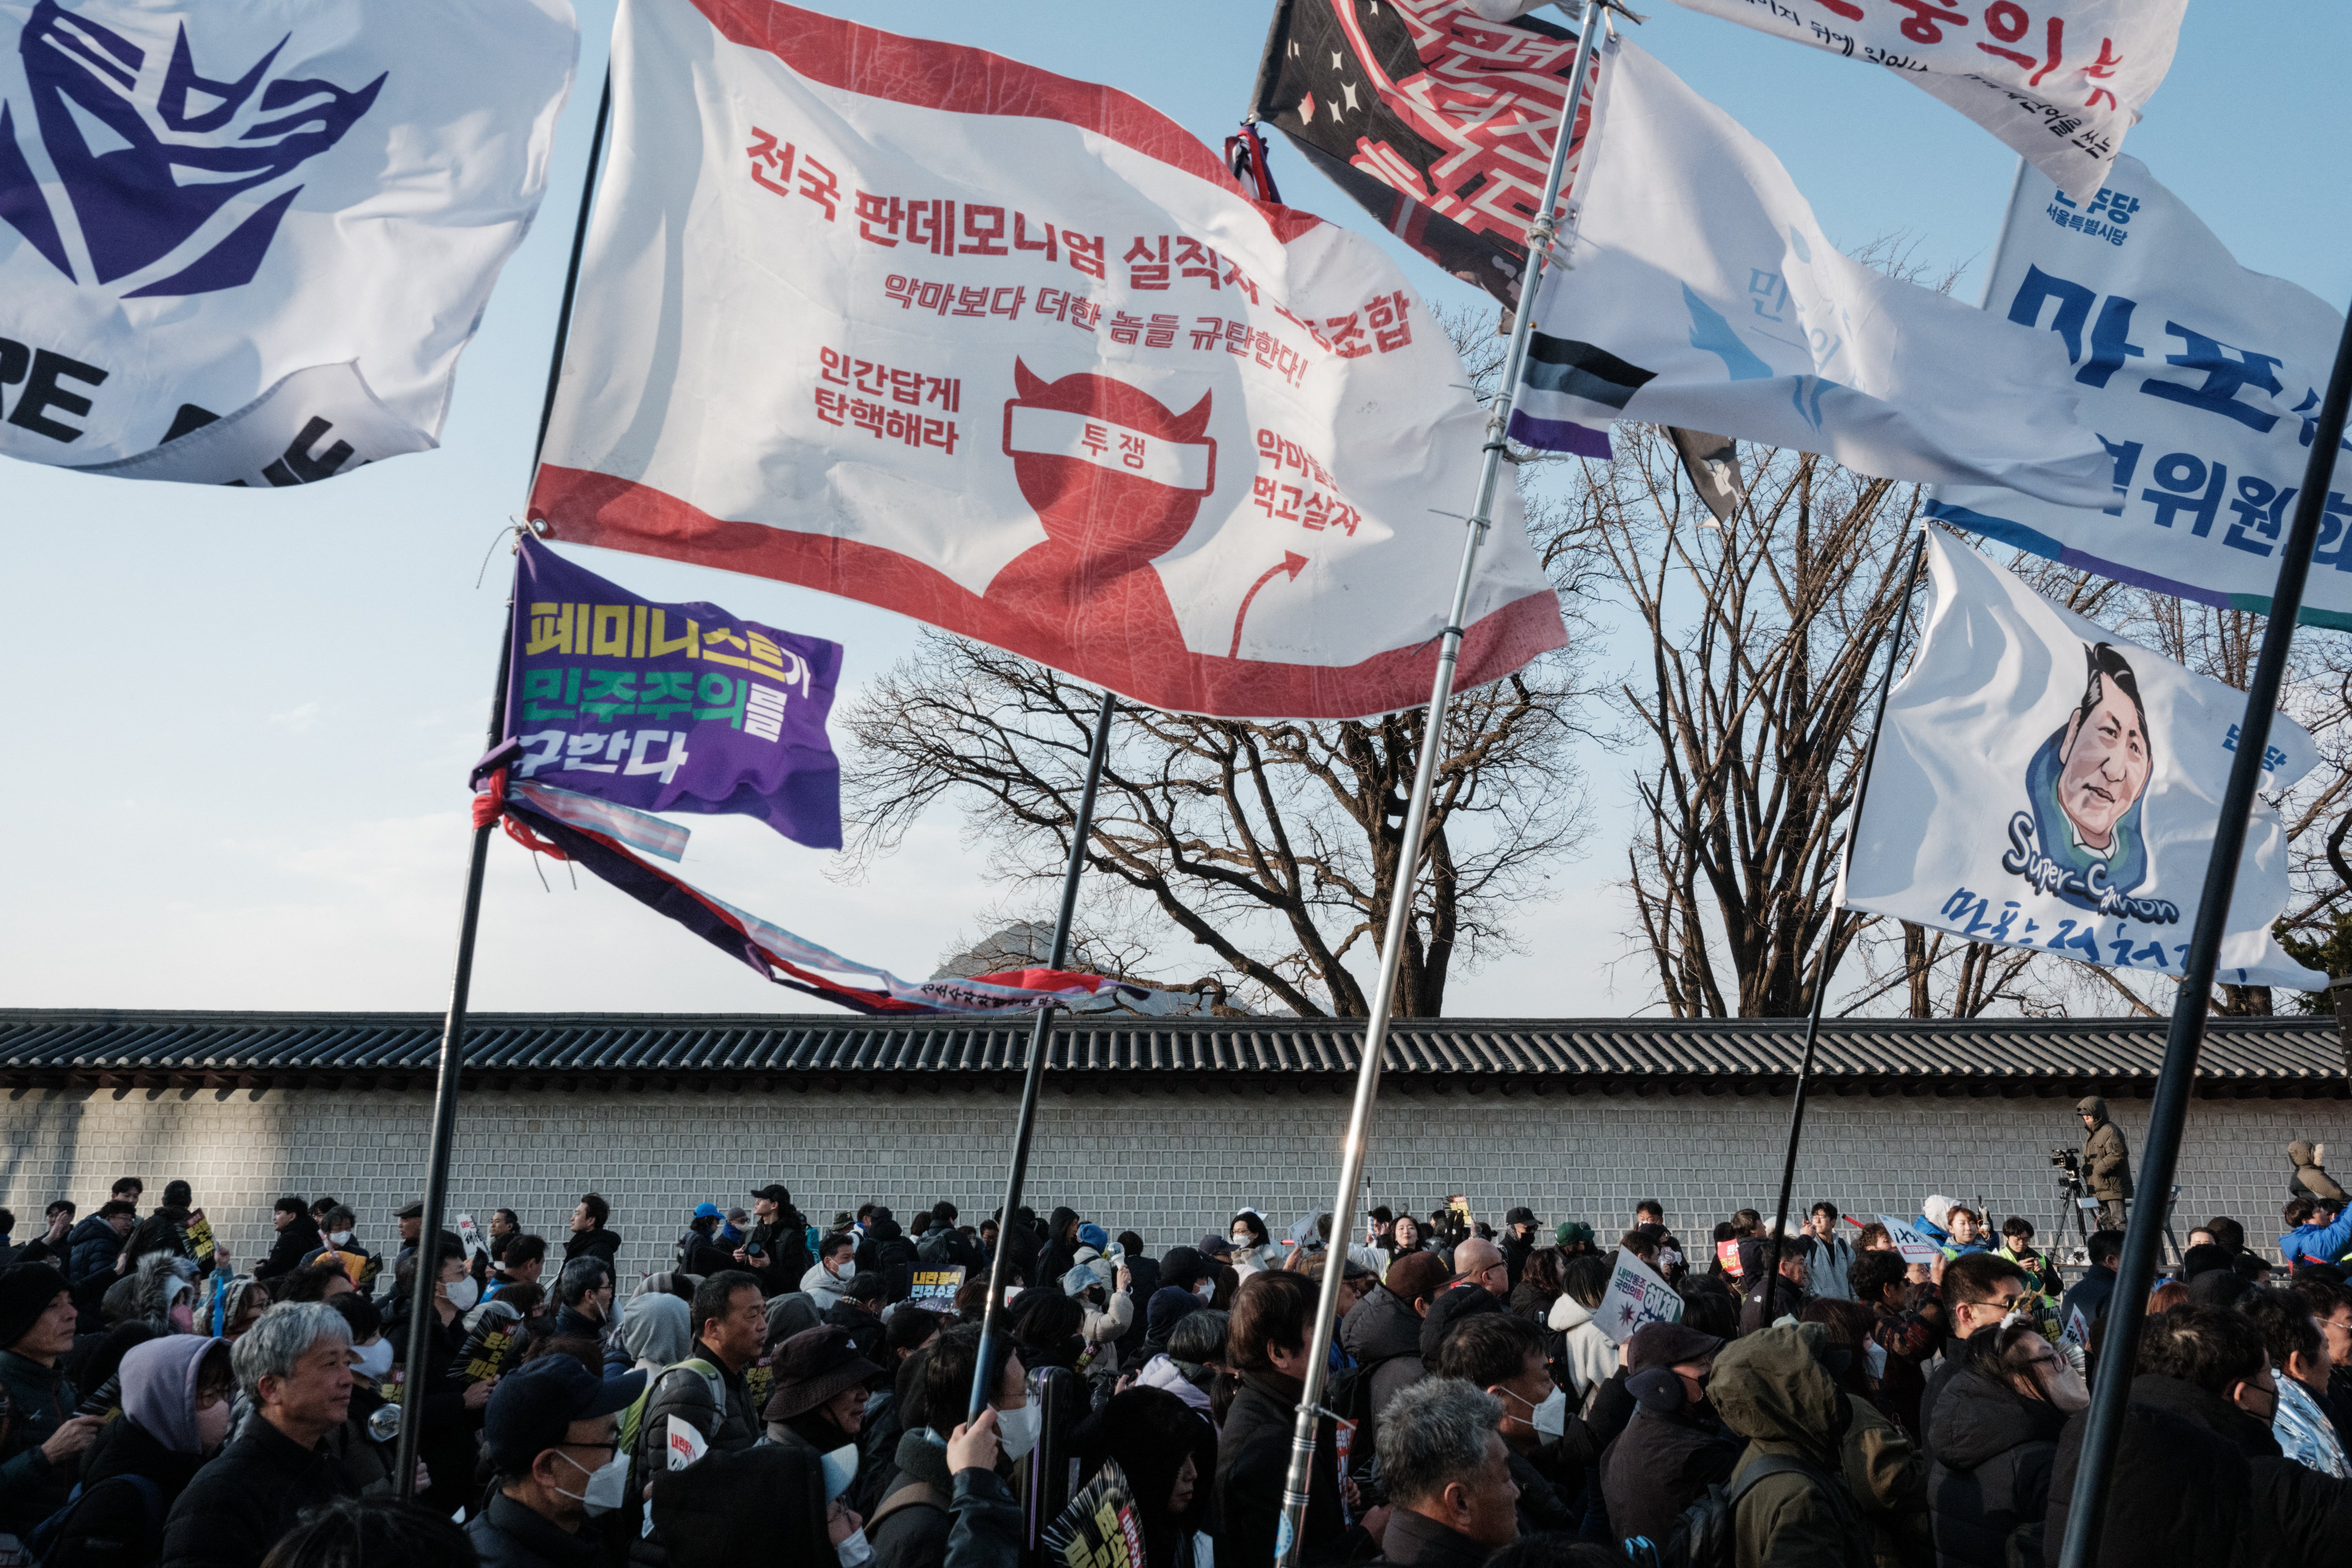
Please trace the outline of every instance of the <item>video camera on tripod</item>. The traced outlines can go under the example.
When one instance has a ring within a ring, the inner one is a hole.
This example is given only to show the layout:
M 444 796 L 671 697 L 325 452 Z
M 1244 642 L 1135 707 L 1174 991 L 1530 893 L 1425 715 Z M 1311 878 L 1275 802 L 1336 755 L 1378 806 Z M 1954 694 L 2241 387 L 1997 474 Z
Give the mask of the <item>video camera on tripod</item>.
M 2087 1197 L 2078 1152 L 2070 1146 L 2056 1146 L 2050 1151 L 2049 1159 L 2064 1204 L 2074 1213 L 2078 1231 L 2078 1248 L 2060 1261 L 2078 1266 L 2088 1266 L 2088 1226 L 2084 1218 L 2085 1208 L 2095 1209 L 2097 1201 Z

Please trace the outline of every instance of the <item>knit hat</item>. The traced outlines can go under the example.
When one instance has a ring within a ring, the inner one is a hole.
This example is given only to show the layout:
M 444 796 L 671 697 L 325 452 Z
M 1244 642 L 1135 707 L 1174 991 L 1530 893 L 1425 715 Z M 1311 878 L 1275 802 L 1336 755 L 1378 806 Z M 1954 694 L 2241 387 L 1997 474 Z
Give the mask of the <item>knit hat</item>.
M 0 1269 L 0 1350 L 11 1348 L 32 1330 L 58 1295 L 70 1289 L 64 1276 L 47 1263 L 32 1263 Z
M 1202 1257 L 1196 1249 L 1179 1245 L 1170 1249 L 1160 1261 L 1160 1279 L 1161 1286 L 1190 1289 L 1204 1271 Z
M 1388 1270 L 1383 1283 L 1391 1293 L 1408 1302 L 1425 1297 L 1434 1297 L 1452 1276 L 1444 1262 L 1433 1252 L 1414 1251 L 1398 1258 Z
M 848 1388 L 882 1375 L 882 1369 L 861 1355 L 846 1330 L 835 1325 L 824 1325 L 790 1336 L 778 1350 L 773 1369 L 775 1391 L 763 1411 L 763 1420 L 785 1421 L 819 1406 Z
M 1580 1243 L 1590 1244 L 1594 1240 L 1594 1233 L 1591 1225 L 1574 1221 L 1565 1221 L 1558 1226 L 1555 1234 L 1555 1244 L 1560 1247 Z

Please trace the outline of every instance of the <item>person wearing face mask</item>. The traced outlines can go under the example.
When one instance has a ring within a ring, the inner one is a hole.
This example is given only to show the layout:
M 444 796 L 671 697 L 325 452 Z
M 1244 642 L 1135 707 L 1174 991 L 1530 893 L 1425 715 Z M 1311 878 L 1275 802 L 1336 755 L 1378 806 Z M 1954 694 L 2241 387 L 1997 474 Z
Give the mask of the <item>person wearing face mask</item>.
M 601 1554 L 596 1540 L 583 1531 L 588 1520 L 628 1506 L 627 1458 L 619 1452 L 617 1413 L 633 1404 L 645 1390 L 647 1377 L 641 1371 L 602 1381 L 571 1355 L 547 1355 L 504 1377 L 489 1400 L 484 1426 L 484 1446 L 497 1473 L 497 1489 L 486 1510 L 466 1526 L 483 1568 L 593 1568 Z
M 328 1208 L 319 1227 L 320 1239 L 317 1249 L 303 1255 L 295 1272 L 331 1259 L 340 1263 L 344 1272 L 356 1287 L 365 1291 L 381 1272 L 381 1259 L 355 1241 L 353 1230 L 355 1217 L 351 1209 L 338 1204 Z
M 424 1366 L 404 1368 L 404 1417 L 420 1421 L 417 1453 L 432 1475 L 432 1490 L 418 1496 L 419 1502 L 446 1515 L 467 1502 L 475 1463 L 475 1435 L 480 1428 L 498 1379 L 459 1382 L 449 1376 L 466 1341 L 463 1316 L 478 1300 L 478 1286 L 468 1270 L 468 1251 L 455 1232 L 442 1231 L 436 1246 L 410 1254 L 394 1271 L 403 1279 L 429 1253 L 436 1274 L 430 1318 L 425 1326 Z M 407 1354 L 406 1329 L 387 1320 L 385 1336 L 393 1341 L 395 1362 Z
M 1426 1365 L 1431 1377 L 1461 1379 L 1499 1400 L 1504 1413 L 1499 1429 L 1507 1448 L 1511 1479 L 1518 1489 L 1518 1534 L 1578 1531 L 1583 1519 L 1584 1470 L 1604 1447 L 1580 1420 L 1569 1415 L 1567 1392 L 1555 1385 L 1548 1371 L 1540 1330 L 1526 1320 L 1502 1315 L 1483 1315 L 1460 1323 Z M 1574 1442 L 1567 1441 L 1571 1423 L 1576 1428 Z
M 797 1288 L 810 1298 L 821 1316 L 840 1302 L 851 1280 L 856 1275 L 856 1239 L 853 1233 L 845 1232 L 824 1238 L 818 1248 L 818 1261 L 801 1276 Z
M 2148 1319 L 2119 1437 L 2099 1556 L 2103 1563 L 2319 1564 L 2344 1561 L 2347 1483 L 2317 1473 L 2283 1456 L 2272 1429 L 2279 1396 L 2261 1330 L 2247 1316 L 2230 1308 L 2189 1303 Z M 2050 1551 L 2063 1540 L 2087 1412 L 2071 1416 L 2059 1441 L 2043 1535 Z
M 1281 1249 L 1274 1245 L 1265 1219 L 1255 1209 L 1244 1208 L 1233 1217 L 1227 1234 L 1233 1250 L 1227 1261 L 1244 1280 L 1257 1272 L 1279 1266 Z
M 1967 1372 L 1955 1377 L 1936 1407 L 1935 1459 L 1928 1482 L 1937 1568 L 2005 1568 L 2012 1536 L 2040 1539 L 2059 1437 L 2069 1416 L 2088 1406 L 2088 1389 L 2069 1361 L 2029 1323 L 1979 1329 Z
M 966 1423 L 978 1362 L 980 1328 L 959 1324 L 910 1359 L 898 1386 L 908 1404 L 908 1427 L 895 1455 L 897 1472 L 865 1529 L 876 1568 L 940 1568 L 949 1562 L 957 1532 L 987 1531 L 994 1509 L 1015 1506 L 1001 1475 L 1034 1448 L 1039 1433 L 1038 1406 L 1027 1396 L 1026 1372 L 1017 1354 L 1008 1354 L 982 1421 L 967 1430 Z
M 1723 1340 L 1681 1323 L 1644 1324 L 1626 1343 L 1627 1388 L 1636 1401 L 1635 1413 L 1603 1457 L 1602 1487 L 1612 1540 L 1645 1538 L 1663 1545 L 1682 1511 L 1712 1485 L 1727 1480 L 1743 1450 L 1741 1441 L 1723 1430 L 1706 1392 Z
M 221 1448 L 228 1435 L 234 1385 L 227 1341 L 183 1333 L 155 1339 L 132 1347 L 121 1364 L 121 1416 L 104 1427 L 83 1464 L 80 1498 L 60 1526 L 43 1560 L 57 1568 L 105 1564 L 110 1568 L 136 1568 L 157 1562 L 162 1549 L 160 1522 L 204 1463 Z

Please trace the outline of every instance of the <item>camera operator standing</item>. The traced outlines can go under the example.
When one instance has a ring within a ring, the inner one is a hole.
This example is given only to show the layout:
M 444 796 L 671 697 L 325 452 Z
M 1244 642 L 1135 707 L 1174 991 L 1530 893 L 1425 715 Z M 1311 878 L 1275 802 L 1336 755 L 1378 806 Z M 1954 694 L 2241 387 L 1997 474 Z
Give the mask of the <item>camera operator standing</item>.
M 2078 1102 L 2077 1109 L 2085 1133 L 2082 1152 L 2083 1178 L 2090 1197 L 2099 1200 L 2100 1228 L 2121 1232 L 2126 1228 L 2126 1200 L 2133 1197 L 2128 1150 L 2121 1131 L 2109 1120 L 2106 1102 L 2099 1096 L 2086 1096 Z

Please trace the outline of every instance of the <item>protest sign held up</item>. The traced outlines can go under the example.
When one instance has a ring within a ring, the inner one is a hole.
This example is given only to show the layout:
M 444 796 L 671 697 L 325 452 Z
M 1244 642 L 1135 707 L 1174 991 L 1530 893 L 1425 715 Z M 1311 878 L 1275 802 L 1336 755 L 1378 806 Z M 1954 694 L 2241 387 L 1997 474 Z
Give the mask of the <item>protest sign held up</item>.
M 1680 1322 L 1684 1305 L 1682 1298 L 1667 1281 L 1628 1249 L 1621 1247 L 1615 1256 L 1613 1270 L 1604 1295 L 1593 1313 L 1592 1322 L 1613 1342 L 1622 1344 L 1646 1323 Z
M 1879 1223 L 1885 1227 L 1891 1240 L 1906 1263 L 1932 1265 L 1941 1257 L 1941 1250 L 1936 1242 L 1907 1222 L 1883 1214 L 1877 1217 Z

